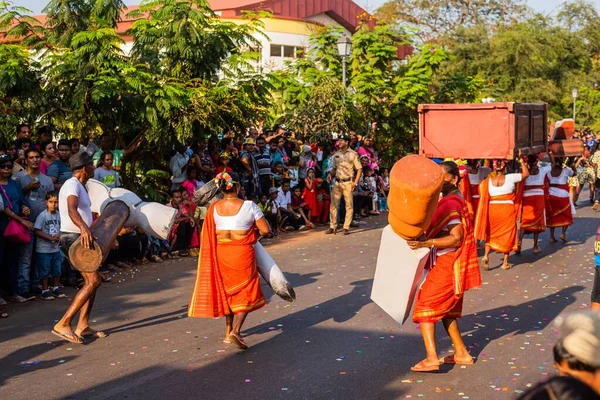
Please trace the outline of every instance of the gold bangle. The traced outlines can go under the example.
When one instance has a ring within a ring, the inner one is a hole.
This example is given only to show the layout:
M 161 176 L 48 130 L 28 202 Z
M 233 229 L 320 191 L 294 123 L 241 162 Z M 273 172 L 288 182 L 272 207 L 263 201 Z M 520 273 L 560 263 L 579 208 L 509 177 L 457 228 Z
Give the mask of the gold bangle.
M 432 239 L 431 248 L 434 248 L 435 246 L 435 239 Z

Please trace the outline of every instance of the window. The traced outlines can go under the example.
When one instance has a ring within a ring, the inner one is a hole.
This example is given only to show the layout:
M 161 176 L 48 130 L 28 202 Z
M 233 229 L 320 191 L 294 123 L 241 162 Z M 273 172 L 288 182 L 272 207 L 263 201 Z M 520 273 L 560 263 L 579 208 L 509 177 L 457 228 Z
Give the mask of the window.
M 284 49 L 283 55 L 284 57 L 289 58 L 294 58 L 295 56 L 295 47 L 291 46 L 283 46 L 283 51 Z
M 271 44 L 270 49 L 270 56 L 273 57 L 296 58 L 303 58 L 305 54 L 306 49 L 304 47 L 298 46 L 281 45 L 277 44 Z
M 271 44 L 270 53 L 271 57 L 281 57 L 282 55 L 282 46 L 280 45 Z

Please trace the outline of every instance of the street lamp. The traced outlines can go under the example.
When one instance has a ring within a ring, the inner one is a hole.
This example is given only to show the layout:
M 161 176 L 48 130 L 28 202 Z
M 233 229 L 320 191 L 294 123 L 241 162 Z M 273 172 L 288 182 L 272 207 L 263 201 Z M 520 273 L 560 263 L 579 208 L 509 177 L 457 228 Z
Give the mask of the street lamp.
M 573 103 L 573 119 L 575 122 L 576 112 L 576 100 L 578 96 L 578 91 L 577 89 L 573 89 L 572 91 Z
M 342 35 L 337 42 L 338 52 L 342 59 L 343 75 L 343 84 L 346 89 L 346 81 L 347 69 L 346 65 L 347 61 L 351 54 L 351 45 L 352 47 L 351 39 L 346 36 L 347 35 Z M 345 103 L 345 89 L 343 99 Z

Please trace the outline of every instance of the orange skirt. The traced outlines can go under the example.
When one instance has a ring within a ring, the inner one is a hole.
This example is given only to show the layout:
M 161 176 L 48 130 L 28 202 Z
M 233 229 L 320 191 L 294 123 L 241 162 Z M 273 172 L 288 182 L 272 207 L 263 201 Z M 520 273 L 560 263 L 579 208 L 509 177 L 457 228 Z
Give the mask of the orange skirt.
M 538 233 L 546 231 L 545 214 L 545 200 L 543 195 L 538 195 L 532 196 L 523 197 L 523 207 L 521 223 L 521 229 L 530 232 Z
M 489 240 L 485 242 L 492 250 L 506 254 L 511 252 L 516 247 L 517 239 L 517 230 L 516 223 L 517 217 L 514 204 L 503 203 L 499 204 L 493 203 L 489 203 L 489 213 L 488 217 L 489 221 Z
M 437 258 L 435 266 L 428 274 L 417 296 L 413 313 L 413 322 L 418 323 L 435 323 L 442 319 L 447 319 L 459 318 L 462 316 L 463 294 L 455 295 L 454 272 L 454 262 L 456 258 L 456 252 L 450 252 Z
M 220 273 L 225 291 L 227 303 L 230 309 L 234 314 L 238 313 L 254 311 L 262 307 L 266 304 L 263 292 L 260 286 L 260 279 L 255 261 L 255 255 L 254 246 L 250 244 L 240 245 L 233 245 L 225 243 L 217 243 L 216 250 L 216 254 Z
M 472 204 L 473 208 L 474 216 L 477 215 L 477 211 L 479 206 L 480 200 L 480 198 L 473 198 L 472 200 Z
M 573 224 L 573 218 L 572 214 L 571 209 L 570 199 L 561 197 L 550 196 L 550 202 L 552 211 L 548 218 L 547 222 L 547 226 L 552 228 L 569 226 Z

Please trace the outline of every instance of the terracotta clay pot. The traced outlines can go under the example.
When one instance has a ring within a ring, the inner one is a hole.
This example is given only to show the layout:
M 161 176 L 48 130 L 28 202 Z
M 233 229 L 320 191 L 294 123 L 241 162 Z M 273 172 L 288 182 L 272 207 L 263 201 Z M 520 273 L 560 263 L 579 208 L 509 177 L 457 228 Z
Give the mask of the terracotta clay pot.
M 389 214 L 388 221 L 395 233 L 407 240 L 413 240 L 419 238 L 426 230 L 436 209 L 443 182 L 443 171 L 441 167 L 432 161 L 422 156 L 414 155 L 409 155 L 396 162 L 390 173 L 390 190 L 388 198 Z

